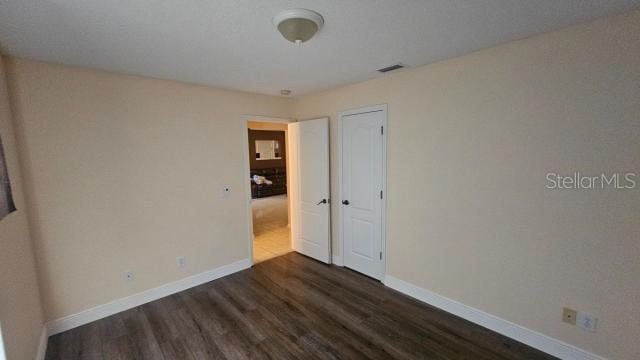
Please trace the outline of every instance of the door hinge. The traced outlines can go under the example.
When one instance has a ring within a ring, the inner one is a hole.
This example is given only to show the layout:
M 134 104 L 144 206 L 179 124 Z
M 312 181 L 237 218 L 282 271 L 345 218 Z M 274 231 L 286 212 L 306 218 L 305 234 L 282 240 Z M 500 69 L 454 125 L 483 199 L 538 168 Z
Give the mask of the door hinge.
M 385 127 L 381 126 L 381 135 L 384 135 L 384 128 Z
M 383 199 L 383 190 L 380 190 L 380 199 Z
M 382 252 L 379 252 L 379 257 L 381 261 L 382 259 Z

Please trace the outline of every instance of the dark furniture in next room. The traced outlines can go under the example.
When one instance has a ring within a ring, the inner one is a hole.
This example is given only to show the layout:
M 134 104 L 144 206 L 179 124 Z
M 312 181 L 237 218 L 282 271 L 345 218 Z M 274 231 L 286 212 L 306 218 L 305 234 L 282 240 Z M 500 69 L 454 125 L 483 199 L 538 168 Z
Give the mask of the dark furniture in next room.
M 276 168 L 251 169 L 250 173 L 251 177 L 251 190 L 252 198 L 259 198 L 283 194 L 287 194 L 287 185 L 286 168 L 282 167 L 274 167 Z M 253 180 L 254 175 L 264 176 L 264 177 L 272 182 L 272 185 L 264 184 L 256 184 Z

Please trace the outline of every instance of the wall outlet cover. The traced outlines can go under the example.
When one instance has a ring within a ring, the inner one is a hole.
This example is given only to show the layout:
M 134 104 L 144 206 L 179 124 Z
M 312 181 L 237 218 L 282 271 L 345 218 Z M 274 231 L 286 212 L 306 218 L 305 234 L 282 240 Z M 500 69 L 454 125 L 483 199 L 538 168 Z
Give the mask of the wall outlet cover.
M 596 328 L 598 320 L 597 318 L 592 315 L 584 313 L 579 313 L 577 319 L 577 325 L 582 329 L 589 332 L 596 332 Z
M 181 256 L 177 258 L 177 264 L 179 268 L 184 268 L 186 265 L 186 258 L 183 256 Z
M 562 319 L 563 322 L 573 325 L 576 325 L 577 313 L 577 311 L 569 308 L 563 308 Z

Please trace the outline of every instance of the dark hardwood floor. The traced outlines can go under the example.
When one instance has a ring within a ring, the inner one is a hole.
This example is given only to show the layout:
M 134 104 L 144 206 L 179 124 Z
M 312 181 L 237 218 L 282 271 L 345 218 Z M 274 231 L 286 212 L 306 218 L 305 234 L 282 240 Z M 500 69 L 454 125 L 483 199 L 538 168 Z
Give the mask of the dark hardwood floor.
M 57 335 L 49 339 L 46 359 L 167 359 L 367 359 L 551 359 L 554 358 L 522 344 L 400 294 L 371 279 L 346 269 L 323 264 L 297 254 L 292 253 L 256 265 L 252 268 L 202 285 Z

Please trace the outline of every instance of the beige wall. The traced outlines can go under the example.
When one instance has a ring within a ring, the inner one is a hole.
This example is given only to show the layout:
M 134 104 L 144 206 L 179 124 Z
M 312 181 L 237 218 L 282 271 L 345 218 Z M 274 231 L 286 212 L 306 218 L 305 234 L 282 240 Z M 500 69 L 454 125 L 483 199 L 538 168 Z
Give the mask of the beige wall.
M 6 352 L 8 360 L 31 359 L 35 358 L 43 325 L 43 314 L 41 306 L 36 275 L 36 271 L 28 224 L 22 179 L 10 108 L 3 61 L 0 56 L 0 135 L 2 139 L 15 202 L 17 210 L 0 221 L 0 324 Z
M 19 137 L 33 216 L 33 230 L 47 320 L 58 318 L 175 280 L 250 257 L 248 240 L 243 161 L 246 127 L 242 114 L 255 114 L 285 117 L 290 115 L 291 99 L 220 90 L 171 82 L 12 59 L 9 68 L 10 89 L 13 94 Z M 177 256 L 187 256 L 187 269 L 176 269 Z M 232 190 L 229 198 L 222 198 L 222 187 L 229 184 Z M 133 271 L 134 281 L 125 284 L 124 272 Z
M 500 317 L 612 359 L 639 359 L 640 326 L 640 220 L 640 190 L 551 191 L 545 188 L 547 171 L 588 173 L 640 171 L 640 11 L 528 39 L 446 61 L 299 99 L 294 105 L 297 119 L 331 116 L 332 164 L 337 164 L 337 116 L 340 111 L 381 103 L 389 104 L 388 247 L 388 274 Z M 587 333 L 559 321 L 563 305 L 596 315 L 601 320 L 596 334 Z M 338 168 L 332 168 L 332 197 L 337 200 Z M 334 218 L 333 237 L 337 239 L 337 222 Z

